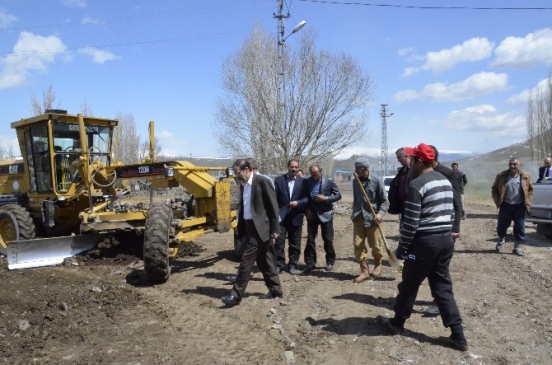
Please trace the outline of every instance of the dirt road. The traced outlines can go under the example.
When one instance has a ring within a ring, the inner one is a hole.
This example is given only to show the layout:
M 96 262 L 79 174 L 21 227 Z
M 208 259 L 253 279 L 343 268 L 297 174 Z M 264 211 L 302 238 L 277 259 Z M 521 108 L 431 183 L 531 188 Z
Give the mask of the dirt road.
M 256 273 L 241 304 L 233 308 L 225 308 L 219 298 L 232 288 L 223 278 L 235 272 L 237 264 L 233 259 L 232 233 L 207 235 L 196 241 L 185 256 L 172 261 L 172 275 L 166 284 L 151 287 L 144 279 L 141 259 L 128 254 L 110 258 L 89 255 L 68 261 L 64 266 L 13 271 L 8 271 L 5 258 L 0 259 L 0 363 L 13 364 L 391 364 L 545 364 L 552 358 L 552 268 L 552 242 L 536 235 L 533 227 L 528 227 L 528 241 L 524 258 L 511 255 L 511 235 L 503 253 L 494 253 L 496 209 L 488 204 L 467 203 L 468 219 L 462 221 L 462 235 L 456 244 L 456 252 L 451 265 L 455 295 L 465 323 L 465 330 L 470 348 L 468 352 L 459 352 L 447 346 L 444 340 L 449 334 L 438 318 L 425 317 L 423 311 L 431 301 L 428 285 L 421 287 L 413 316 L 407 321 L 405 334 L 389 337 L 375 322 L 377 315 L 391 316 L 400 275 L 387 265 L 381 278 L 354 285 L 351 280 L 358 274 L 358 264 L 353 260 L 352 227 L 346 200 L 341 206 L 335 222 L 337 261 L 333 272 L 323 271 L 323 264 L 309 276 L 281 275 L 286 299 L 279 301 L 262 301 L 256 297 L 266 292 L 260 273 Z M 387 216 L 384 229 L 391 245 L 396 246 L 398 225 L 395 216 Z M 140 247 L 141 243 L 138 237 L 125 237 L 128 242 Z

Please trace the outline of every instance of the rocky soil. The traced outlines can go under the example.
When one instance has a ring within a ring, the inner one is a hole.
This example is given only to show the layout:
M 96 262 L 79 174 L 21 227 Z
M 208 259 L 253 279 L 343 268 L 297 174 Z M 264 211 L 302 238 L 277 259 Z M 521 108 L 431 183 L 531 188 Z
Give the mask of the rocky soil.
M 168 283 L 152 286 L 145 281 L 140 253 L 142 238 L 135 236 L 117 237 L 86 255 L 67 260 L 63 266 L 8 271 L 5 257 L 0 260 L 0 364 L 373 364 L 546 364 L 552 357 L 552 268 L 552 242 L 536 234 L 533 226 L 527 226 L 528 240 L 525 257 L 512 256 L 512 236 L 502 253 L 495 253 L 496 209 L 489 203 L 467 201 L 468 218 L 462 222 L 462 235 L 456 244 L 456 252 L 451 265 L 455 295 L 464 320 L 470 351 L 460 352 L 448 347 L 445 339 L 449 334 L 438 317 L 428 317 L 423 312 L 431 302 L 428 285 L 421 286 L 413 315 L 407 322 L 404 335 L 390 336 L 376 324 L 377 315 L 390 316 L 400 274 L 389 266 L 385 266 L 383 276 L 360 284 L 353 284 L 352 280 L 358 273 L 358 265 L 353 259 L 352 227 L 349 217 L 349 202 L 346 196 L 337 210 L 335 243 L 338 256 L 334 271 L 328 272 L 322 269 L 324 263 L 309 276 L 281 274 L 285 298 L 278 301 L 260 301 L 257 296 L 266 292 L 261 276 L 257 271 L 247 289 L 247 295 L 239 306 L 227 309 L 219 299 L 232 288 L 224 277 L 235 272 L 237 265 L 233 257 L 233 233 L 207 235 L 187 246 L 180 258 L 172 260 L 172 273 Z M 387 216 L 384 228 L 389 243 L 396 247 L 398 226 L 395 216 Z

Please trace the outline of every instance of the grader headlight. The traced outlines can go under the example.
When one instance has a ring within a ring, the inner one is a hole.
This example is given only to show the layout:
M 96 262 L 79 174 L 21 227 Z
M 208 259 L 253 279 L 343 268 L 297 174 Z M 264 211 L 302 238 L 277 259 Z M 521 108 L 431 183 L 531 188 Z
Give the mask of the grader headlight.
M 172 167 L 166 167 L 165 170 L 165 177 L 170 180 L 174 179 L 174 168 Z

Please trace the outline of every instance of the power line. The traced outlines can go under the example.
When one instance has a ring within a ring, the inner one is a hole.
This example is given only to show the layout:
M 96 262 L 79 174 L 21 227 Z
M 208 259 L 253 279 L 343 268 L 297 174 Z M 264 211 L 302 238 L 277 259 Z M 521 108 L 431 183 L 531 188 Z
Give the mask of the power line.
M 408 5 L 386 4 L 379 4 L 356 2 L 340 2 L 336 1 L 316 0 L 301 0 L 299 1 L 306 2 L 320 3 L 334 5 L 359 6 L 384 7 L 391 8 L 417 9 L 426 10 L 552 10 L 552 7 L 477 7 L 455 6 L 426 6 Z
M 182 15 L 197 15 L 219 13 L 226 13 L 230 11 L 237 11 L 239 10 L 227 10 L 230 6 L 224 7 L 216 6 L 218 7 L 205 7 L 189 9 L 176 9 L 163 12 L 141 14 L 108 18 L 101 20 L 97 20 L 64 22 L 44 24 L 0 29 L 0 31 L 12 31 L 29 30 L 54 27 L 63 26 L 78 26 L 99 25 L 117 23 L 137 21 L 155 19 L 160 19 Z M 239 3 L 233 3 L 231 6 L 233 9 L 237 6 L 253 3 L 257 4 L 257 1 L 250 0 Z
M 239 34 L 241 32 L 229 32 L 227 33 L 219 33 L 195 36 L 182 37 L 178 37 L 146 41 L 142 41 L 119 43 L 103 45 L 91 45 L 82 47 L 74 48 L 43 50 L 38 51 L 32 50 L 5 54 L 0 56 L 0 58 L 9 56 L 13 56 L 37 54 L 43 54 L 62 53 L 72 51 L 77 51 L 86 47 L 101 49 L 136 45 L 153 44 L 175 42 L 186 40 L 203 40 L 210 39 L 225 38 L 231 35 Z

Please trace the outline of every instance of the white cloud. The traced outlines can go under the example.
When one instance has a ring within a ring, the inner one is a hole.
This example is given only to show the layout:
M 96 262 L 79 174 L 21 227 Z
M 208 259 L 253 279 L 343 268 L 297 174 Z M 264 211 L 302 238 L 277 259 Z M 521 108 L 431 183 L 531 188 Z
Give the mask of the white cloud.
M 516 112 L 499 113 L 493 105 L 483 104 L 449 113 L 445 122 L 445 126 L 452 131 L 463 131 L 484 132 L 488 136 L 493 136 L 496 138 L 516 138 L 521 139 L 525 137 L 526 133 L 526 121 L 524 116 Z
M 6 29 L 12 25 L 12 24 L 18 20 L 18 18 L 6 12 L 4 9 L 0 8 L 0 29 Z
M 50 64 L 55 61 L 56 56 L 67 54 L 67 48 L 60 38 L 53 36 L 46 37 L 35 35 L 29 32 L 21 32 L 18 40 L 14 47 L 12 52 L 0 60 L 0 89 L 14 88 L 24 85 L 30 76 L 32 71 L 46 72 Z
M 169 139 L 173 138 L 174 134 L 173 132 L 169 132 L 169 131 L 164 130 L 160 133 L 155 135 L 158 137 L 162 139 Z
M 79 49 L 78 52 L 87 55 L 92 56 L 93 62 L 102 64 L 108 61 L 116 60 L 121 59 L 120 57 L 110 52 L 109 52 L 92 47 L 86 47 Z
M 405 68 L 402 75 L 403 77 L 407 77 L 419 72 L 420 72 L 420 69 L 418 68 L 412 67 L 409 67 Z
M 98 19 L 92 18 L 88 16 L 82 17 L 81 24 L 98 24 L 102 22 Z
M 548 66 L 552 65 L 552 28 L 545 28 L 532 33 L 527 34 L 524 38 L 516 37 L 506 37 L 495 50 L 495 57 L 491 63 L 492 67 L 506 67 L 516 69 L 532 69 L 539 65 L 543 64 Z
M 398 54 L 399 56 L 404 57 L 408 55 L 410 55 L 414 53 L 415 52 L 413 47 L 408 47 L 410 48 L 405 48 L 399 49 Z
M 530 89 L 527 89 L 518 94 L 513 95 L 506 100 L 506 104 L 510 104 L 527 103 L 530 95 L 534 96 L 548 92 L 548 85 L 549 79 L 544 79 L 539 81 L 536 86 Z
M 63 6 L 78 8 L 82 8 L 87 6 L 86 0 L 59 0 L 60 4 L 65 5 Z
M 424 100 L 447 101 L 470 99 L 483 95 L 489 94 L 504 90 L 507 87 L 508 77 L 505 73 L 498 74 L 490 72 L 482 72 L 471 76 L 465 80 L 460 82 L 451 84 L 441 83 L 436 83 L 427 85 L 420 91 L 413 90 L 411 89 L 397 92 L 394 97 L 397 101 L 402 102 L 412 100 Z
M 462 44 L 453 46 L 452 48 L 429 52 L 421 58 L 426 61 L 422 66 L 417 68 L 411 67 L 405 69 L 404 76 L 410 75 L 420 70 L 431 71 L 438 73 L 451 69 L 461 62 L 473 62 L 490 57 L 492 53 L 493 43 L 486 38 L 473 38 L 462 43 Z

